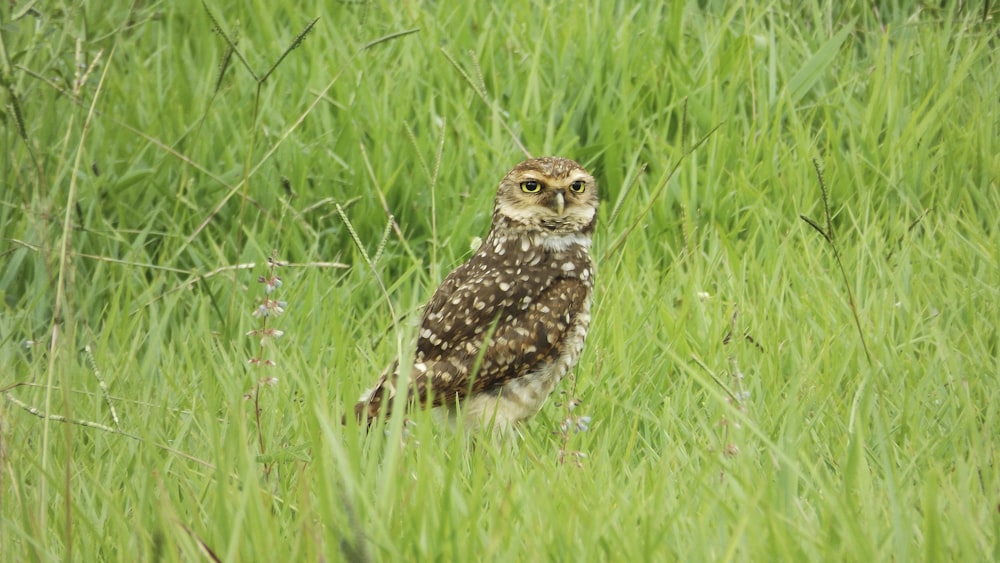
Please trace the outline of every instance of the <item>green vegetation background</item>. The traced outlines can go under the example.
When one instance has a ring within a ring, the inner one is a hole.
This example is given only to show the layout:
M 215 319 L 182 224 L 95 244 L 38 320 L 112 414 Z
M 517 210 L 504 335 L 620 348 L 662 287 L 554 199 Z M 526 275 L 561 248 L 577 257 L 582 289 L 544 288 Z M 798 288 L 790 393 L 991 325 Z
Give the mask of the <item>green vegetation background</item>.
M 0 556 L 2 560 L 555 560 L 1000 560 L 1000 304 L 1000 66 L 997 5 L 902 2 L 530 2 L 208 2 L 4 2 L 0 8 L 3 120 L 0 148 Z M 525 429 L 517 445 L 471 444 L 421 412 L 369 434 L 339 424 L 352 402 L 395 355 L 409 350 L 419 307 L 488 227 L 494 184 L 525 153 L 574 157 L 598 177 L 603 200 L 595 249 L 599 275 L 592 331 L 575 376 Z M 290 265 L 278 269 L 285 312 L 266 321 L 286 334 L 260 351 L 258 308 L 271 252 Z M 568 414 L 570 395 L 584 401 Z

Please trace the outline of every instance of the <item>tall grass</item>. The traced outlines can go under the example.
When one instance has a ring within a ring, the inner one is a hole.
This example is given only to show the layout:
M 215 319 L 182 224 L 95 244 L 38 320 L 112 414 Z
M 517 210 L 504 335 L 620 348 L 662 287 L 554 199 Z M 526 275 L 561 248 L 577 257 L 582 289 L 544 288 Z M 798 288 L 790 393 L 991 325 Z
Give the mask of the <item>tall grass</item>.
M 3 113 L 0 207 L 0 560 L 501 559 L 1000 560 L 1000 411 L 1000 233 L 1000 80 L 995 7 L 815 1 L 805 3 L 521 3 L 231 2 L 2 4 L 0 17 Z M 487 228 L 496 181 L 527 153 L 574 157 L 595 172 L 602 189 L 594 324 L 574 379 L 526 428 L 515 448 L 468 442 L 420 411 L 369 433 L 339 423 L 357 396 L 395 356 L 410 351 L 420 306 Z M 281 343 L 261 352 L 255 310 L 273 252 L 281 259 L 283 313 Z M 266 392 L 250 358 L 270 359 Z M 566 417 L 589 417 L 575 433 Z

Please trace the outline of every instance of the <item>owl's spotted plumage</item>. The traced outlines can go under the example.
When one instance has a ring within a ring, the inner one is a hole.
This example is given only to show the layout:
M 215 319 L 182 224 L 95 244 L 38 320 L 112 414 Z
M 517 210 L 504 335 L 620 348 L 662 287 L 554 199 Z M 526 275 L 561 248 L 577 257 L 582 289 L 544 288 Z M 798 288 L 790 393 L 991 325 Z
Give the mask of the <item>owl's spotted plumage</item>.
M 560 379 L 577 364 L 589 326 L 594 267 L 589 251 L 596 222 L 598 196 L 594 178 L 575 161 L 555 157 L 526 160 L 514 168 L 499 182 L 490 232 L 473 257 L 446 277 L 424 310 L 410 376 L 409 396 L 423 406 L 444 407 L 464 415 L 467 427 L 490 426 L 502 433 L 537 413 Z M 390 415 L 398 373 L 398 361 L 363 395 L 355 408 L 358 420 L 371 422 L 381 412 Z

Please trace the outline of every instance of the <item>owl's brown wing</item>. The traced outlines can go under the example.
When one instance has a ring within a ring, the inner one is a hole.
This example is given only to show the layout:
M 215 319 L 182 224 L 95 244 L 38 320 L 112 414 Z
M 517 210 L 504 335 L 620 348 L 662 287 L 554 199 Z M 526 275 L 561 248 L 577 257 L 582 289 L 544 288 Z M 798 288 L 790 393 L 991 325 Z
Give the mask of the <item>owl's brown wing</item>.
M 561 350 L 560 344 L 588 297 L 589 287 L 578 278 L 553 276 L 537 291 L 513 301 L 506 301 L 488 314 L 479 315 L 478 322 L 458 331 L 452 331 L 450 341 L 427 338 L 427 342 L 418 342 L 418 361 L 414 371 L 420 371 L 420 362 L 426 366 L 426 378 L 415 377 L 418 397 L 426 402 L 426 379 L 430 385 L 434 406 L 453 403 L 469 394 L 497 387 L 508 381 L 525 375 L 556 358 Z M 453 297 L 448 303 L 453 304 L 457 300 Z
M 414 367 L 411 371 L 410 395 L 423 405 L 439 406 L 452 403 L 470 393 L 496 387 L 509 380 L 525 375 L 538 366 L 553 360 L 558 354 L 559 344 L 588 297 L 589 284 L 569 272 L 554 267 L 538 266 L 527 268 L 491 268 L 474 258 L 451 273 L 437 290 L 425 310 L 418 338 Z M 384 373 L 367 399 L 356 406 L 358 417 L 372 419 L 383 409 L 388 415 L 399 368 L 395 365 Z M 489 339 L 484 351 L 483 341 Z

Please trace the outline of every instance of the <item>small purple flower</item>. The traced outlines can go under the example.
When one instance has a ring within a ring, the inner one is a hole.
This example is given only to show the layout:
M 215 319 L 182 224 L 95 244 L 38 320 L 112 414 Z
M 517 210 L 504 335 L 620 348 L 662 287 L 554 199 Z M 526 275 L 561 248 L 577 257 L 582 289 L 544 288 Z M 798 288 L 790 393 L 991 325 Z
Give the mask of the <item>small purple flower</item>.
M 269 294 L 282 286 L 282 281 L 280 277 L 273 275 L 265 277 L 263 276 L 259 277 L 258 282 L 265 285 L 265 294 Z

